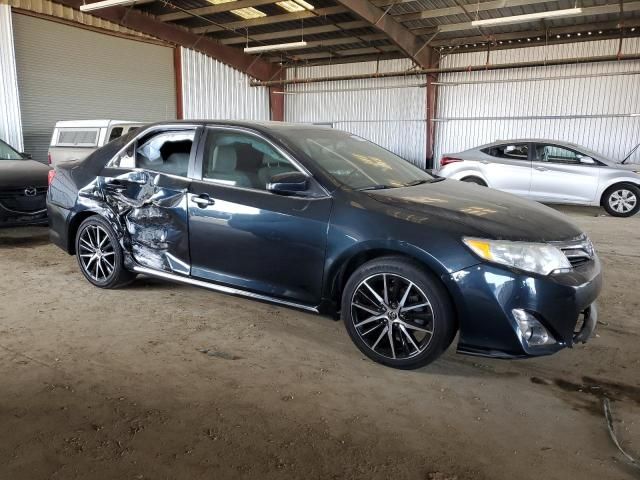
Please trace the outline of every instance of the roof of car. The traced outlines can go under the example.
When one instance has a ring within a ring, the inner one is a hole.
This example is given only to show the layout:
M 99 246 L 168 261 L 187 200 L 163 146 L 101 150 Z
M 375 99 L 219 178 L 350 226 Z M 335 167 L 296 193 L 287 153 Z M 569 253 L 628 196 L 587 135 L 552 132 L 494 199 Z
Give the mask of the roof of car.
M 576 148 L 585 148 L 577 144 L 565 141 L 552 139 L 530 138 L 526 138 L 522 139 L 499 139 L 487 144 L 481 146 L 476 148 L 482 148 L 495 145 L 502 145 L 507 143 L 511 144 L 514 143 L 537 143 L 550 144 L 561 145 Z
M 120 120 L 96 119 L 94 120 L 76 120 L 60 121 L 56 122 L 56 128 L 103 128 L 108 127 L 112 125 L 129 124 L 141 125 L 145 123 L 138 121 Z

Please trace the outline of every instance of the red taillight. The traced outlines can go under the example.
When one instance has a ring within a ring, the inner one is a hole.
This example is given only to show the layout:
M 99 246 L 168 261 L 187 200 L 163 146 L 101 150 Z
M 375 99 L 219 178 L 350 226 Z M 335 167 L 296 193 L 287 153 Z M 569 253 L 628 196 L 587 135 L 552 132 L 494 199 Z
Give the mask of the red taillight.
M 49 151 L 48 153 L 48 164 L 51 165 L 52 163 L 51 155 Z
M 52 170 L 49 170 L 48 175 L 48 185 L 50 186 L 56 174 L 56 172 L 53 168 Z
M 459 158 L 453 157 L 445 156 L 441 158 L 440 162 L 440 166 L 442 167 L 449 164 L 463 161 L 464 160 Z

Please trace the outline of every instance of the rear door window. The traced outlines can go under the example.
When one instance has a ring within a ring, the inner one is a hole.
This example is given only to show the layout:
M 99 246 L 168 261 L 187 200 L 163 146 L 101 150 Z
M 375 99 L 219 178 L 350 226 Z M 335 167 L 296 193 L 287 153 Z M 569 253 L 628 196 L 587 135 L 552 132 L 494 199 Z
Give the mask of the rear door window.
M 525 143 L 520 144 L 507 144 L 489 147 L 481 150 L 482 152 L 490 156 L 497 158 L 513 160 L 520 160 L 527 161 L 529 153 L 529 145 Z

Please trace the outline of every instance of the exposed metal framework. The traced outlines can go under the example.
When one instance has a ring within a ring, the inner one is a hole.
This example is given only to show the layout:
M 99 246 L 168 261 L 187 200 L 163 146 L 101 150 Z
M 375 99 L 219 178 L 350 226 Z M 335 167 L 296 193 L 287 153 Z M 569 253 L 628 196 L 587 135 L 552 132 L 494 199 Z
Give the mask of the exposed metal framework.
M 443 54 L 459 51 L 485 50 L 609 38 L 622 39 L 640 34 L 640 0 L 580 0 L 581 14 L 571 18 L 557 18 L 479 27 L 471 23 L 478 20 L 536 14 L 575 7 L 575 0 L 440 0 L 435 8 L 432 0 L 307 0 L 303 2 L 286 2 L 274 0 L 139 0 L 128 7 L 111 7 L 94 11 L 93 14 L 145 32 L 158 38 L 206 53 L 261 80 L 280 75 L 282 67 L 404 58 L 412 59 L 418 69 L 433 66 L 434 51 Z M 259 47 L 282 43 L 296 43 L 300 46 L 276 53 L 248 55 L 242 52 L 244 47 Z M 84 0 L 59 0 L 64 4 L 78 7 Z

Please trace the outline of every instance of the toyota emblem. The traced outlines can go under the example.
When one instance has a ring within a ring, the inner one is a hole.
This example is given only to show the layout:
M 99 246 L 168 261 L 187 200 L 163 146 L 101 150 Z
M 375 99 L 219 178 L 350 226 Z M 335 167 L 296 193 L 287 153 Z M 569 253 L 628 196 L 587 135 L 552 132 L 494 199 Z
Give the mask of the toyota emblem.
M 25 196 L 32 197 L 37 195 L 37 189 L 34 187 L 26 187 L 24 191 Z

